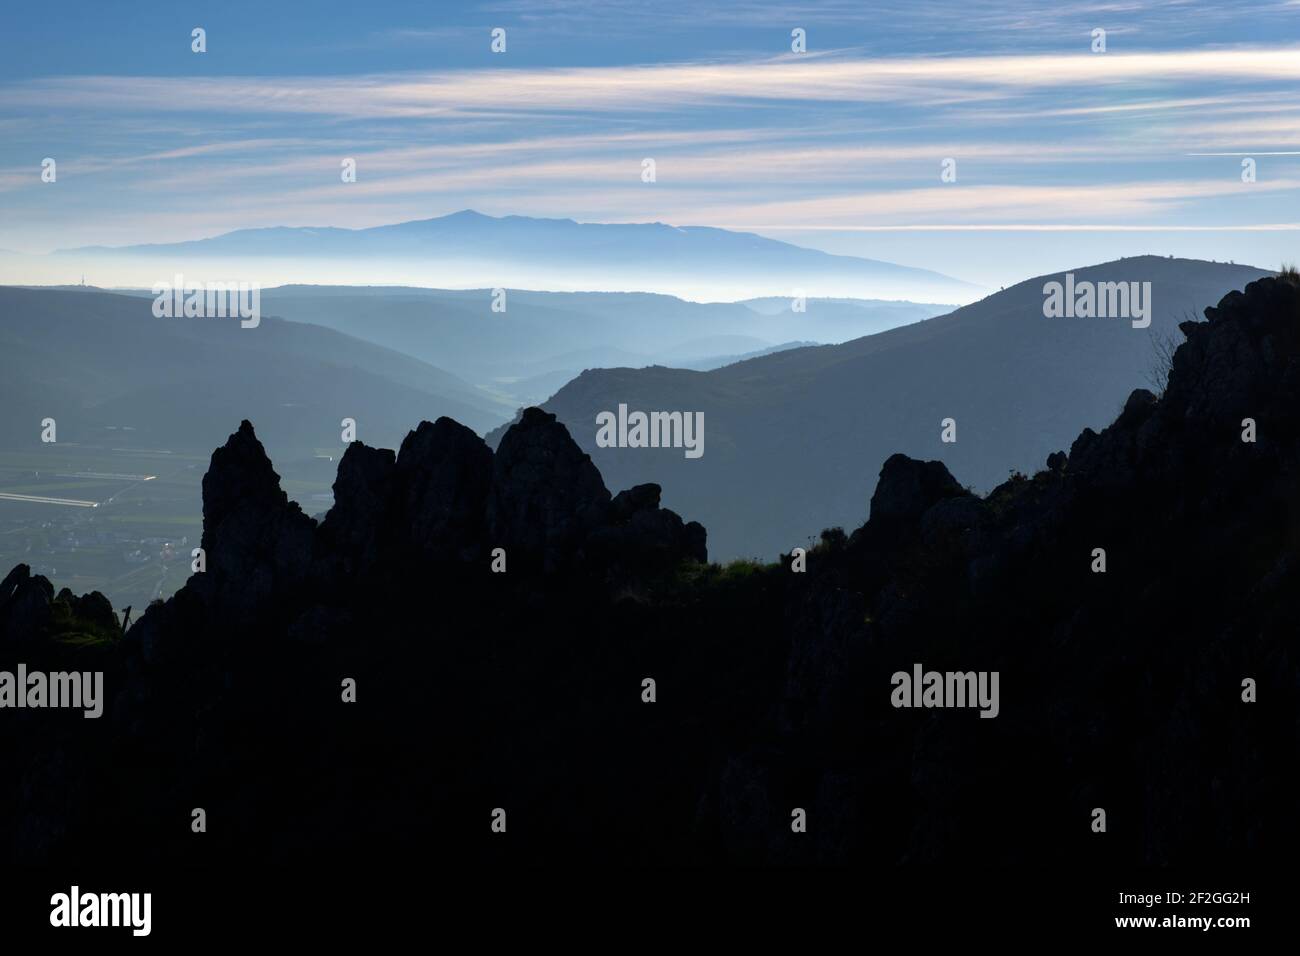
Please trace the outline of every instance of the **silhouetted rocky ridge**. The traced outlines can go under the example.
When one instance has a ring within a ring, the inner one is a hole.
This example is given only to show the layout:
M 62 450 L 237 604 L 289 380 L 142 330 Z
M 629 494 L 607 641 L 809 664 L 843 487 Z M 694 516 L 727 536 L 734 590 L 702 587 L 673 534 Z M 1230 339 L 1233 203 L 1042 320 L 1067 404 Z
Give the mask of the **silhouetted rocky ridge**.
M 339 463 L 334 506 L 319 524 L 288 499 L 249 421 L 214 452 L 204 483 L 204 571 L 121 634 L 106 598 L 60 592 L 20 564 L 0 583 L 0 669 L 102 670 L 107 699 L 102 719 L 56 710 L 0 710 L 0 859 L 23 863 L 115 860 L 209 863 L 423 860 L 454 863 L 1143 863 L 1291 861 L 1295 859 L 1300 591 L 1300 284 L 1290 276 L 1256 281 L 1206 310 L 1207 323 L 1187 323 L 1162 396 L 1135 390 L 1109 428 L 1085 432 L 1034 476 L 1014 475 L 984 498 L 971 494 L 940 464 L 894 455 L 884 463 L 866 524 L 851 533 L 828 528 L 799 573 L 789 553 L 774 564 L 708 565 L 704 528 L 660 507 L 660 488 L 645 484 L 612 496 L 592 462 L 551 414 L 529 408 L 493 450 L 449 418 L 420 423 L 395 452 L 353 443 Z M 891 674 L 925 669 L 999 672 L 1002 699 L 996 720 L 967 709 L 899 709 L 891 704 Z M 207 833 L 191 832 L 191 810 L 206 810 Z M 507 833 L 491 832 L 493 809 L 507 811 Z M 1092 832 L 1093 809 L 1106 809 L 1107 832 Z M 806 811 L 807 832 L 791 832 L 793 809 Z M 1243 680 L 1257 683 L 1258 702 L 1243 701 Z M 342 681 L 355 680 L 356 702 L 341 700 Z M 655 681 L 655 702 L 643 701 L 644 679 Z

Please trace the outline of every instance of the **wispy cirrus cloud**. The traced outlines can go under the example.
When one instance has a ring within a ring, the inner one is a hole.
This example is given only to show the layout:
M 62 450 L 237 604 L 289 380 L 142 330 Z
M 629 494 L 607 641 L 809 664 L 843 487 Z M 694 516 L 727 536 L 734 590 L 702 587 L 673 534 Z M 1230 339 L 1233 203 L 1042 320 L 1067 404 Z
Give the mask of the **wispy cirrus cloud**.
M 636 113 L 733 102 L 816 102 L 860 104 L 873 101 L 958 103 L 1044 90 L 1112 87 L 1179 82 L 1286 83 L 1300 82 L 1300 45 L 1238 49 L 1164 51 L 1141 53 L 959 57 L 916 57 L 880 60 L 787 56 L 749 63 L 682 63 L 635 66 L 493 70 L 350 77 L 68 77 L 9 84 L 7 96 L 11 106 L 128 112 L 300 113 L 341 118 L 411 118 L 509 110 Z

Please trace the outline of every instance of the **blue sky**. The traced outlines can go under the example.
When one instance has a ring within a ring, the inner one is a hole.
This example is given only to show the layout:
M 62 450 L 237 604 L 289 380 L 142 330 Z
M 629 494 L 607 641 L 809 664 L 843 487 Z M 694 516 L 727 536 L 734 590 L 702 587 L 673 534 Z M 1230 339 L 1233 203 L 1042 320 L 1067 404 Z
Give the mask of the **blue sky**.
M 83 245 L 172 241 L 267 225 L 369 226 L 474 208 L 486 213 L 731 227 L 834 251 L 922 266 L 994 287 L 1036 274 L 1147 251 L 1275 265 L 1300 258 L 1300 2 L 1018 2 L 634 3 L 621 0 L 475 3 L 101 3 L 8 6 L 0 44 L 0 248 L 32 253 Z M 342 183 L 338 171 L 345 156 L 357 161 L 357 183 Z M 207 30 L 207 53 L 190 52 L 193 27 Z M 58 162 L 56 184 L 39 180 L 44 156 Z M 492 28 L 506 29 L 506 53 L 490 52 Z M 793 28 L 807 30 L 807 53 L 790 51 Z M 943 159 L 956 159 L 956 182 L 939 181 Z M 657 182 L 640 181 L 644 158 L 656 160 Z M 1095 28 L 1106 30 L 1106 53 L 1090 52 Z M 1257 181 L 1240 181 L 1245 156 L 1256 161 Z

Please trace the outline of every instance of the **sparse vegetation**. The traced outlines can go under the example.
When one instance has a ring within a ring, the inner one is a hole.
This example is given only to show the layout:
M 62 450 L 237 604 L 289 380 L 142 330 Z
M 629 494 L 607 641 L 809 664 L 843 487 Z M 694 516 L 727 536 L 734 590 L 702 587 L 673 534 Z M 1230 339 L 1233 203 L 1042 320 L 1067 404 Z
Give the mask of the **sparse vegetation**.
M 1168 384 L 1169 375 L 1172 370 L 1174 355 L 1181 343 L 1178 336 L 1173 333 L 1153 333 L 1150 339 L 1152 354 L 1145 377 L 1152 391 L 1158 398 L 1163 397 Z M 1193 316 L 1187 315 L 1186 320 L 1192 320 Z
M 116 643 L 121 637 L 120 629 L 111 626 L 105 621 L 91 619 L 77 611 L 73 604 L 74 599 L 65 592 L 59 594 L 50 605 L 51 639 L 61 644 L 79 647 L 110 646 Z
M 822 530 L 818 542 L 814 547 L 814 551 L 833 554 L 843 551 L 848 541 L 847 535 L 842 527 L 830 527 Z

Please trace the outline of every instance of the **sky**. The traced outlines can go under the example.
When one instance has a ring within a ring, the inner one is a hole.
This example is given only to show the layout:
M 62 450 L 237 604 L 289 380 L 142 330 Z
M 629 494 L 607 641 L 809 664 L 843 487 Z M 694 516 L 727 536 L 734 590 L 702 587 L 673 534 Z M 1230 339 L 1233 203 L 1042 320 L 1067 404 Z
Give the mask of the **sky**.
M 976 2 L 831 0 L 806 4 L 576 0 L 451 3 L 78 2 L 6 5 L 0 27 L 0 249 L 35 255 L 62 248 L 180 241 L 261 225 L 367 227 L 473 209 L 488 214 L 730 227 L 829 251 L 925 267 L 992 288 L 1047 272 L 1148 252 L 1251 263 L 1271 269 L 1300 257 L 1300 0 Z M 191 51 L 194 28 L 206 30 L 206 53 Z M 41 163 L 56 160 L 56 182 L 41 182 Z M 341 162 L 356 161 L 356 182 L 341 182 Z M 490 49 L 495 28 L 505 30 L 505 52 Z M 641 180 L 646 158 L 655 160 L 655 182 Z M 791 49 L 795 29 L 805 31 L 806 51 Z M 955 160 L 955 180 L 941 180 L 945 159 Z M 1245 159 L 1254 160 L 1255 180 L 1242 182 Z M 1094 52 L 1096 30 L 1105 30 L 1105 52 Z

